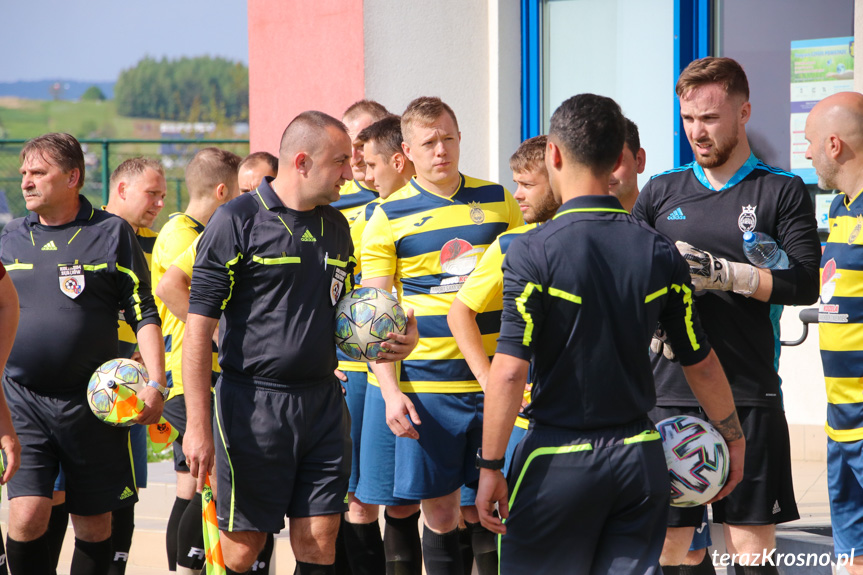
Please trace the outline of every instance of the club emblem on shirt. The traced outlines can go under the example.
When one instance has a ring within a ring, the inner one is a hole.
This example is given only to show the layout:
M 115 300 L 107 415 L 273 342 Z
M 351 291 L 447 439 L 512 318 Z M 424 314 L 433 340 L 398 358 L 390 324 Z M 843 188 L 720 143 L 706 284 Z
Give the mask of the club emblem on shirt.
M 863 215 L 858 215 L 855 227 L 852 230 L 847 240 L 848 245 L 852 245 L 855 241 L 859 235 L 863 226 Z
M 757 223 L 757 217 L 755 213 L 757 206 L 747 205 L 749 206 L 742 206 L 742 211 L 738 219 L 738 225 L 741 232 L 754 231 Z
M 442 271 L 449 274 L 460 276 L 466 276 L 472 272 L 484 250 L 481 248 L 474 248 L 470 242 L 456 238 L 446 242 L 442 248 L 440 254 L 440 259 Z
M 61 291 L 68 297 L 72 299 L 76 298 L 82 293 L 85 286 L 85 278 L 81 264 L 65 266 L 59 266 L 59 284 Z
M 825 304 L 830 302 L 835 292 L 837 280 L 842 276 L 837 271 L 835 259 L 831 258 L 823 267 L 821 278 L 821 301 Z
M 483 223 L 485 220 L 485 216 L 484 212 L 480 206 L 480 202 L 469 202 L 470 212 L 470 217 L 473 223 L 478 225 Z

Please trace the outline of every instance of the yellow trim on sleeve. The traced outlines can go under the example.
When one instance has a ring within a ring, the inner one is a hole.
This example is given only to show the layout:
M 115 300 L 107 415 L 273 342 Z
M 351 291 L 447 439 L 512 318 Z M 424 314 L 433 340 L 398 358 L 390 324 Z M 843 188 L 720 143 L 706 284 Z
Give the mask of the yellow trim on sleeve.
M 141 299 L 138 292 L 140 283 L 136 275 L 132 270 L 117 264 L 116 266 L 117 270 L 130 276 L 133 281 L 134 286 L 133 291 L 133 299 L 135 302 L 134 308 L 136 320 L 140 321 L 142 320 Z
M 223 301 L 220 309 L 223 310 L 225 309 L 228 302 L 231 298 L 235 281 L 234 275 L 235 273 L 232 267 L 236 265 L 240 260 L 243 256 L 242 253 L 238 253 L 236 257 L 226 263 L 225 266 L 228 272 L 230 282 L 229 289 L 229 293 L 226 299 Z
M 524 290 L 520 296 L 515 299 L 517 308 L 525 322 L 525 329 L 523 337 L 523 346 L 529 346 L 532 339 L 532 333 L 534 325 L 531 315 L 526 311 L 526 303 L 528 299 L 533 292 L 535 290 L 541 293 L 543 288 L 540 285 L 528 282 Z

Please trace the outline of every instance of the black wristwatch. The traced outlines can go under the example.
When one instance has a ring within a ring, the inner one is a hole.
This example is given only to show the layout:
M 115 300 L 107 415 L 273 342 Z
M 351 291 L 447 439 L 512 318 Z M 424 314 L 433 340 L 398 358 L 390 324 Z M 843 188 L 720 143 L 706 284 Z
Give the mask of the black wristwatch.
M 483 449 L 479 448 L 476 455 L 475 468 L 480 469 L 500 470 L 504 467 L 505 460 L 504 458 L 493 460 L 487 460 L 482 457 L 482 450 Z

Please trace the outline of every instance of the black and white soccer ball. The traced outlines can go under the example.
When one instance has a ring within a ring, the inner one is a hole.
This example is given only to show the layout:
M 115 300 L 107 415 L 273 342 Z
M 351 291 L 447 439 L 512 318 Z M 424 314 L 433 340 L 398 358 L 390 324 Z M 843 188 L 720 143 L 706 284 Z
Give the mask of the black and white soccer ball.
M 698 418 L 690 416 L 677 416 L 662 420 L 656 426 L 661 436 L 671 483 L 671 505 L 677 507 L 692 507 L 704 504 L 716 496 L 725 484 L 729 473 L 729 454 L 726 442 L 715 428 L 709 423 Z

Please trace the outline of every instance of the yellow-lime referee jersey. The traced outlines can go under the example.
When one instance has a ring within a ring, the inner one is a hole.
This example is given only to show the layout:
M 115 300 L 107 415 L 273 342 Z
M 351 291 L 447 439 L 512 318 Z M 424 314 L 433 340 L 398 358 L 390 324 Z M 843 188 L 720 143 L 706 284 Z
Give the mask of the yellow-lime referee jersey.
M 151 277 L 154 295 L 162 324 L 162 329 L 165 346 L 165 364 L 167 384 L 171 389 L 170 398 L 183 393 L 181 364 L 182 342 L 185 324 L 175 317 L 155 294 L 156 287 L 167 269 L 192 243 L 204 229 L 204 225 L 186 214 L 177 212 L 171 215 L 159 233 L 154 246 L 151 264 Z
M 500 234 L 524 223 L 517 203 L 509 192 L 498 184 L 463 176 L 460 185 L 451 198 L 443 197 L 423 189 L 414 179 L 377 206 L 364 231 L 362 241 L 362 272 L 365 280 L 392 276 L 402 305 L 414 309 L 420 338 L 416 350 L 401 364 L 400 385 L 403 392 L 432 393 L 457 393 L 482 391 L 448 328 L 446 317 L 455 295 L 473 271 L 485 250 Z M 477 315 L 487 355 L 493 355 L 496 343 L 492 335 L 499 330 L 501 305 Z
M 859 193 L 850 202 L 845 194 L 839 194 L 834 198 L 829 211 L 829 236 L 825 245 L 821 261 L 821 290 L 819 312 L 819 330 L 821 354 L 825 378 L 828 405 L 825 429 L 831 439 L 838 442 L 854 442 L 863 439 L 863 202 Z
M 121 347 L 124 357 L 126 356 L 126 351 L 133 351 L 137 344 L 137 340 L 136 335 L 129 324 L 125 320 L 124 315 L 120 312 L 118 322 L 118 335 Z M 136 234 L 137 240 L 145 255 L 148 266 L 151 266 L 152 253 L 157 235 L 157 233 L 147 228 L 139 228 Z M 151 286 L 151 290 L 155 291 L 155 286 Z
M 502 266 L 507 249 L 514 238 L 523 233 L 537 227 L 537 223 L 522 226 L 502 234 L 492 243 L 483 255 L 478 265 L 458 292 L 456 297 L 469 308 L 478 314 L 482 313 L 489 309 L 502 309 L 503 299 L 503 273 Z M 488 347 L 485 340 L 490 337 L 495 342 L 499 335 L 499 324 L 497 332 L 489 334 L 482 333 L 484 346 L 487 351 Z M 519 415 L 516 420 L 515 425 L 524 429 L 528 428 L 528 420 Z M 525 400 L 530 401 L 530 392 L 525 390 L 524 394 Z

